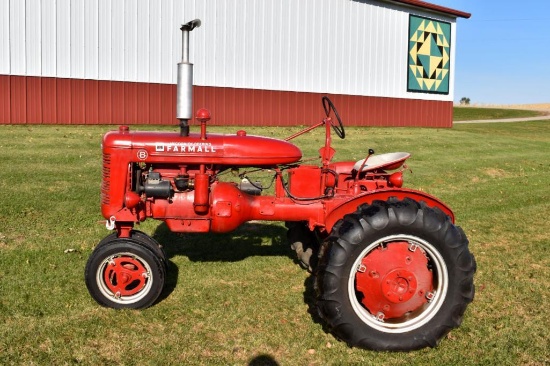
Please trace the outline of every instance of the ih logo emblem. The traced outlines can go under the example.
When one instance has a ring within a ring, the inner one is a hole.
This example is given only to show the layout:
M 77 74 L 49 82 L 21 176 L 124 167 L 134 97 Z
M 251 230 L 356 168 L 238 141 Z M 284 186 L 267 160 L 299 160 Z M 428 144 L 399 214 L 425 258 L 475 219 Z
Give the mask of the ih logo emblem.
M 147 151 L 142 149 L 137 152 L 137 158 L 140 160 L 146 160 L 148 156 L 148 152 Z

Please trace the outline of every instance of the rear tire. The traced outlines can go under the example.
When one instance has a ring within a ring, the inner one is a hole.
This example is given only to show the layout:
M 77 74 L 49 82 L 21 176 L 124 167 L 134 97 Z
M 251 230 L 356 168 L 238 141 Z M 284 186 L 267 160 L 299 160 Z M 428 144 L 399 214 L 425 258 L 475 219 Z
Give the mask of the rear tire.
M 366 349 L 404 351 L 436 346 L 451 329 L 459 326 L 467 306 L 474 298 L 473 278 L 476 268 L 474 257 L 468 250 L 468 241 L 463 231 L 452 224 L 448 216 L 437 208 L 432 208 L 411 199 L 399 200 L 392 198 L 387 201 L 376 201 L 369 205 L 361 205 L 355 213 L 347 215 L 335 225 L 330 236 L 324 243 L 316 277 L 317 305 L 320 314 L 333 334 L 350 345 Z
M 85 282 L 91 296 L 101 305 L 117 309 L 123 308 L 140 309 L 151 306 L 157 299 L 163 290 L 166 274 L 165 264 L 160 256 L 141 242 L 126 238 L 115 238 L 101 242 L 92 253 L 85 268 Z

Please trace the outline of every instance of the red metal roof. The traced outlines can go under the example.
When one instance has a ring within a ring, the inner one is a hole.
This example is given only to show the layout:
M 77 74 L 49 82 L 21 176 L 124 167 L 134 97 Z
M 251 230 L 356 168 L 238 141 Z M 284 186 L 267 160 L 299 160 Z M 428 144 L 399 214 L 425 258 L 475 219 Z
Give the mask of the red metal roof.
M 447 14 L 458 17 L 466 18 L 470 18 L 472 14 L 465 12 L 445 7 L 419 0 L 389 0 L 396 2 L 426 9 Z

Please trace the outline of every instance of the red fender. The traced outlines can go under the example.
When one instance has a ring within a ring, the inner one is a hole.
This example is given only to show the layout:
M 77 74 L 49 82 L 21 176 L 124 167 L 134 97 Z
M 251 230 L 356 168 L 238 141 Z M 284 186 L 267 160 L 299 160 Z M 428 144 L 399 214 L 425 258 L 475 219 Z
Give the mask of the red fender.
M 355 212 L 360 205 L 365 204 L 370 204 L 374 201 L 379 200 L 386 201 L 391 197 L 395 197 L 401 200 L 406 198 L 410 198 L 418 202 L 424 201 L 429 207 L 437 207 L 443 211 L 447 215 L 448 215 L 453 223 L 455 222 L 455 217 L 453 212 L 448 206 L 438 199 L 423 192 L 406 189 L 389 189 L 391 190 L 372 191 L 356 197 L 334 208 L 327 216 L 325 223 L 325 228 L 327 232 L 330 232 L 337 221 L 344 217 L 344 215 Z

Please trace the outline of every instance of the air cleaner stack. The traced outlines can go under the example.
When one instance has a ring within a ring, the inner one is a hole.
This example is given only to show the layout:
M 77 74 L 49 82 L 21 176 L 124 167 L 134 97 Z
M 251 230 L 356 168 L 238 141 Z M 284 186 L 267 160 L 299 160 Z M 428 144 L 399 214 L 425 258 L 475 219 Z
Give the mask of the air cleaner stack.
M 193 64 L 189 62 L 189 32 L 196 28 L 200 27 L 201 23 L 200 19 L 196 19 L 181 25 L 182 37 L 182 60 L 177 66 L 177 88 L 176 111 L 176 116 L 180 121 L 180 136 L 188 136 L 189 132 L 188 122 L 192 117 L 193 112 L 192 107 L 193 81 Z

